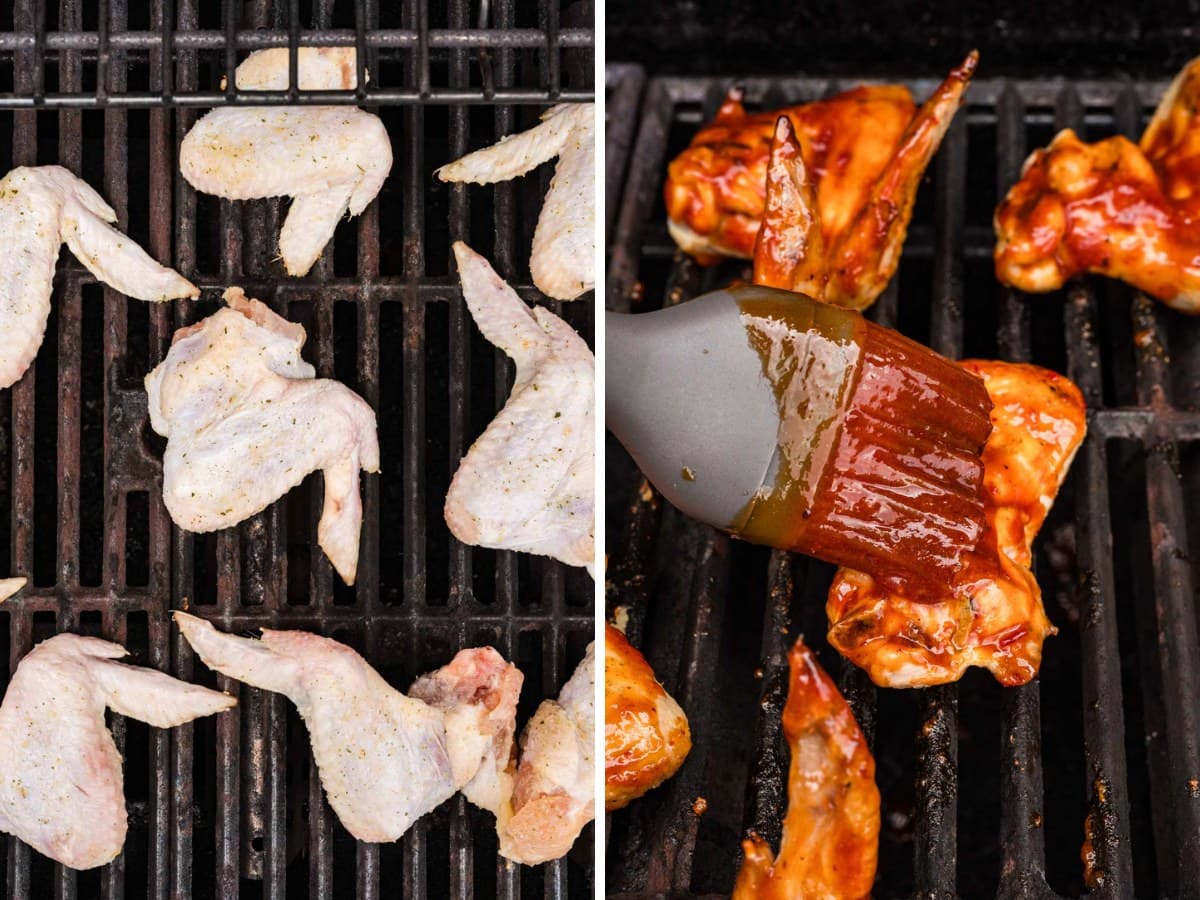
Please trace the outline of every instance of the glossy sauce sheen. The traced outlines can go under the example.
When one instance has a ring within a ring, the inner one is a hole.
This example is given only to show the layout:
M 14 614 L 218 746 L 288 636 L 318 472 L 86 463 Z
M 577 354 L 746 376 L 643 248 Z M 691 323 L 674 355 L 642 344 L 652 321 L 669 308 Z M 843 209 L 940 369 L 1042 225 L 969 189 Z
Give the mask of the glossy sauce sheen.
M 1080 391 L 1062 375 L 1030 365 L 984 361 L 966 361 L 961 365 L 981 376 L 995 404 L 992 414 L 994 429 L 983 452 L 986 527 L 978 546 L 967 555 L 965 567 L 943 587 L 937 603 L 916 603 L 902 591 L 890 589 L 865 573 L 846 569 L 838 570 L 827 599 L 830 643 L 883 687 L 919 687 L 956 681 L 972 665 L 985 667 L 1006 687 L 1029 682 L 1039 669 L 1044 639 L 1055 631 L 1044 612 L 1039 587 L 1031 572 L 1031 547 L 1086 430 L 1086 411 Z
M 727 100 L 712 123 L 698 132 L 688 148 L 670 164 L 664 194 L 669 219 L 688 228 L 710 245 L 710 254 L 700 254 L 701 261 L 714 261 L 722 256 L 751 257 L 764 208 L 767 166 L 775 125 L 781 114 L 788 117 L 806 149 L 805 160 L 818 187 L 819 218 L 830 241 L 850 226 L 856 213 L 863 207 L 872 185 L 891 160 L 917 109 L 908 90 L 896 84 L 857 88 L 817 102 L 760 113 L 746 113 L 736 98 Z
M 621 808 L 674 775 L 691 750 L 691 740 L 688 722 L 677 702 L 662 688 L 646 660 L 627 640 L 622 632 L 610 625 L 605 627 L 605 754 L 606 810 L 610 811 Z
M 744 509 L 731 531 L 742 539 L 812 555 L 830 562 L 876 573 L 884 582 L 902 584 L 915 596 L 924 596 L 947 582 L 960 567 L 964 553 L 975 545 L 981 532 L 983 514 L 981 449 L 990 431 L 990 401 L 979 378 L 891 330 L 878 327 L 854 313 L 820 304 L 798 295 L 793 299 L 751 299 L 738 302 L 748 337 L 775 392 L 781 415 L 778 455 L 772 479 Z
M 997 208 L 994 222 L 997 239 L 994 255 L 998 279 L 1025 292 L 1055 291 L 1076 274 L 1092 272 L 1120 279 L 1182 311 L 1200 314 L 1200 61 L 1193 61 L 1180 73 L 1167 92 L 1138 145 L 1118 135 L 1090 144 L 1082 142 L 1069 128 L 1058 133 L 1048 147 L 1036 150 L 1027 160 L 1022 175 Z

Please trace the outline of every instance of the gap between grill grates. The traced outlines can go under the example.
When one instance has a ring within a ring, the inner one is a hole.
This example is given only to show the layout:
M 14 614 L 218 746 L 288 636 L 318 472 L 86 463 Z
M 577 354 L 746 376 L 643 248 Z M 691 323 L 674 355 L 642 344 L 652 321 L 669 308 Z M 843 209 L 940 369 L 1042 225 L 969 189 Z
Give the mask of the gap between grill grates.
M 1087 813 L 1095 815 L 1104 879 L 1095 896 L 1190 896 L 1200 892 L 1200 875 L 1190 863 L 1200 852 L 1200 721 L 1194 699 L 1199 669 L 1193 587 L 1200 516 L 1200 325 L 1114 283 L 1089 279 L 1051 297 L 1023 298 L 997 284 L 991 270 L 991 211 L 1031 150 L 1068 125 L 1090 140 L 1117 132 L 1137 136 L 1165 83 L 982 80 L 973 84 L 923 187 L 898 275 L 870 314 L 949 355 L 1032 361 L 1069 374 L 1088 398 L 1090 432 L 1034 551 L 1048 613 L 1062 632 L 1048 641 L 1040 679 L 1024 688 L 1005 691 L 977 670 L 953 686 L 917 691 L 878 690 L 825 643 L 824 599 L 833 568 L 806 559 L 740 544 L 680 516 L 641 480 L 631 460 L 611 437 L 607 445 L 609 606 L 630 608 L 630 636 L 689 714 L 695 749 L 676 778 L 611 819 L 606 868 L 610 893 L 624 897 L 728 895 L 740 861 L 739 840 L 749 826 L 777 844 L 786 798 L 787 751 L 780 734 L 788 646 L 801 632 L 836 677 L 873 745 L 885 807 L 876 897 L 1050 897 L 1084 894 L 1079 853 Z M 642 93 L 639 67 L 613 65 L 607 69 L 610 171 L 624 180 L 606 189 L 621 200 L 611 232 L 606 303 L 610 309 L 649 308 L 683 301 L 740 274 L 739 263 L 703 270 L 676 251 L 666 232 L 661 190 L 666 164 L 714 112 L 731 79 L 652 78 Z M 748 106 L 767 108 L 815 99 L 854 85 L 851 79 L 776 78 L 742 81 Z M 616 123 L 638 119 L 633 147 Z M 927 96 L 934 81 L 910 83 L 915 97 Z M 698 795 L 709 801 L 701 818 L 691 808 Z
M 32 576 L 30 589 L 0 609 L 0 650 L 9 661 L 0 683 L 34 643 L 64 629 L 99 635 L 128 645 L 135 660 L 239 694 L 238 712 L 165 733 L 113 716 L 113 731 L 125 759 L 131 826 L 124 855 L 102 870 L 79 874 L 51 864 L 5 836 L 0 875 L 7 897 L 393 896 L 587 897 L 592 891 L 590 830 L 566 860 L 529 870 L 498 861 L 492 820 L 457 797 L 420 822 L 395 846 L 359 845 L 337 824 L 319 790 L 302 724 L 286 701 L 203 671 L 167 620 L 167 609 L 189 607 L 234 632 L 267 626 L 312 629 L 348 642 L 401 688 L 463 647 L 491 643 L 525 671 L 520 721 L 567 679 L 593 633 L 592 586 L 585 573 L 539 559 L 466 547 L 449 538 L 440 511 L 453 464 L 506 398 L 512 370 L 505 357 L 476 335 L 449 269 L 449 242 L 467 239 L 533 301 L 525 258 L 550 171 L 492 188 L 443 187 L 430 176 L 436 166 L 531 123 L 547 103 L 591 98 L 593 28 L 589 3 L 454 0 L 431 11 L 427 0 L 382 9 L 377 0 L 200 4 L 193 0 L 157 0 L 152 4 L 19 1 L 0 20 L 0 162 L 11 165 L 60 163 L 81 174 L 113 204 L 124 230 L 205 290 L 201 301 L 151 307 L 100 286 L 67 254 L 60 260 L 47 335 L 34 368 L 0 403 L 0 568 Z M 160 441 L 148 430 L 142 376 L 164 356 L 172 331 L 215 310 L 221 289 L 236 282 L 308 330 L 307 356 L 322 377 L 338 377 L 377 409 L 385 471 L 364 481 L 363 556 L 355 589 L 343 587 L 316 546 L 320 476 L 234 530 L 193 536 L 174 529 L 161 503 Z M 207 105 L 247 100 L 214 87 L 250 48 L 328 43 L 355 44 L 372 80 L 363 91 L 332 97 L 281 91 L 253 102 L 358 102 L 385 119 L 397 161 L 381 196 L 354 224 L 343 224 L 308 278 L 287 280 L 273 257 L 282 208 L 277 201 L 236 203 L 196 194 L 178 174 L 178 143 Z M 591 342 L 591 302 L 553 306 Z

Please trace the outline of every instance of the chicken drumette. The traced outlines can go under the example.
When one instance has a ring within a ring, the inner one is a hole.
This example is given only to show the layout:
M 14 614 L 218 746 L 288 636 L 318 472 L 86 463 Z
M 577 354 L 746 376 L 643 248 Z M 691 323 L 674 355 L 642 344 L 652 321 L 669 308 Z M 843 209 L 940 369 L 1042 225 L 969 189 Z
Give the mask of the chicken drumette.
M 919 182 L 963 97 L 979 57 L 974 51 L 953 71 L 918 112 L 906 88 L 894 85 L 860 87 L 821 101 L 765 113 L 746 113 L 737 92 L 732 92 L 715 118 L 671 164 L 664 190 L 670 232 L 681 248 L 705 262 L 724 256 L 755 257 L 756 282 L 804 292 L 834 304 L 859 309 L 871 305 L 895 272 Z
M 999 281 L 1026 292 L 1055 291 L 1071 278 L 1087 271 L 1120 279 L 1185 313 L 1200 314 L 1200 181 L 1195 177 L 1200 160 L 1200 62 L 1197 58 L 1176 77 L 1137 146 L 1120 135 L 1091 144 L 1083 143 L 1070 128 L 1059 132 L 1048 147 L 1036 150 L 1026 162 L 1020 179 L 1010 190 L 995 212 L 995 268 Z
M 620 630 L 608 624 L 605 629 L 605 755 L 606 811 L 620 809 L 673 776 L 685 760 L 692 746 L 689 724 L 681 707 L 663 688 L 645 658 L 629 642 Z

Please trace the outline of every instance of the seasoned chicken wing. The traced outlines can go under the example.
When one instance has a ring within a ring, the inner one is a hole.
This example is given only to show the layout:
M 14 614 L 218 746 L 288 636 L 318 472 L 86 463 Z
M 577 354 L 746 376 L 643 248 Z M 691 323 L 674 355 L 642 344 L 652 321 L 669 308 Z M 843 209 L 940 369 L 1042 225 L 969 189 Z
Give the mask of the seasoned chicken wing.
M 1200 182 L 1195 178 L 1200 157 L 1200 62 L 1197 58 L 1179 74 L 1164 97 L 1138 146 L 1118 135 L 1092 144 L 1083 143 L 1070 128 L 1059 132 L 1048 147 L 1036 150 L 1026 161 L 1020 178 L 997 208 L 994 223 L 997 239 L 994 254 L 997 279 L 1027 293 L 1054 291 L 1074 276 L 1088 271 L 1122 280 L 1184 313 L 1200 314 Z
M 355 582 L 362 512 L 358 471 L 379 472 L 379 450 L 373 409 L 360 397 L 340 382 L 314 378 L 315 369 L 301 358 L 305 329 L 284 319 L 257 300 L 248 299 L 239 288 L 229 288 L 224 295 L 228 307 L 175 334 L 167 358 L 145 377 L 152 429 L 168 439 L 163 462 L 163 501 L 177 526 L 197 533 L 229 528 L 264 509 L 318 469 L 323 471 L 325 499 L 318 530 L 318 542 L 347 584 Z
M 590 565 L 594 558 L 594 357 L 583 340 L 561 319 L 540 306 L 532 309 L 493 271 L 487 261 L 461 242 L 453 244 L 465 301 L 481 333 L 516 362 L 516 378 L 508 402 L 461 461 L 451 483 L 445 503 L 445 521 L 454 535 L 465 543 L 552 556 L 569 565 Z
M 319 256 L 343 215 L 358 216 L 378 194 L 393 164 L 390 141 L 380 118 L 353 107 L 290 106 L 286 107 L 223 107 L 207 113 L 186 135 L 180 147 L 180 172 L 198 191 L 235 200 L 288 196 L 294 199 L 281 230 L 278 249 L 289 275 L 305 275 Z M 353 48 L 305 48 L 298 50 L 298 88 L 304 90 L 348 90 L 357 87 L 356 53 Z M 255 52 L 238 66 L 235 76 L 239 90 L 286 89 L 288 77 L 288 53 L 279 48 Z
M 895 272 L 919 182 L 962 99 L 979 57 L 973 52 L 954 70 L 918 112 L 907 89 L 894 85 L 860 87 L 821 101 L 765 113 L 746 113 L 736 90 L 730 94 L 713 123 L 700 131 L 686 150 L 671 163 L 664 191 L 670 232 L 681 248 L 706 263 L 722 256 L 755 257 L 756 282 L 809 293 L 834 304 L 860 309 L 872 304 Z
M 606 812 L 620 809 L 673 776 L 684 762 L 692 746 L 688 721 L 679 704 L 664 690 L 647 661 L 628 641 L 620 630 L 610 625 L 605 626 L 605 754 Z
M 526 726 L 520 738 L 521 757 L 514 784 L 513 815 L 508 824 L 507 835 L 501 834 L 501 853 L 511 859 L 532 865 L 561 857 L 568 852 L 583 829 L 595 817 L 594 766 L 594 644 L 589 644 L 583 659 L 555 701 L 544 701 Z
M 430 698 L 434 705 L 394 690 L 361 656 L 339 642 L 306 632 L 263 630 L 261 641 L 220 633 L 209 622 L 178 611 L 174 615 L 184 637 L 207 666 L 245 684 L 283 694 L 295 704 L 308 729 L 321 783 L 341 823 L 360 841 L 389 842 L 399 839 L 414 821 L 463 788 L 483 786 L 493 773 L 481 771 L 501 760 L 507 766 L 504 738 L 510 741 L 522 676 L 491 647 L 461 651 L 448 666 L 417 681 L 417 693 Z
M 744 861 L 732 894 L 734 900 L 859 900 L 870 895 L 877 865 L 880 822 L 880 795 L 875 782 L 875 761 L 849 706 L 801 638 L 789 652 L 790 686 L 783 714 L 783 731 L 791 752 L 788 786 L 788 803 L 778 855 L 773 854 L 767 842 L 753 832 L 743 843 Z
M 113 227 L 117 214 L 92 188 L 65 168 L 54 166 L 13 168 L 0 182 L 0 229 L 9 247 L 0 261 L 0 332 L 5 336 L 0 345 L 0 390 L 17 382 L 32 363 L 42 342 L 49 314 L 53 276 L 63 242 L 92 275 L 127 296 L 154 302 L 200 295 L 196 287 L 176 272 L 157 263 L 129 237 Z
M 18 665 L 0 707 L 0 754 L 6 771 L 0 782 L 0 831 L 12 833 L 37 851 L 73 869 L 87 869 L 106 864 L 122 852 L 127 828 L 122 759 L 104 719 L 106 708 L 159 728 L 168 728 L 228 709 L 236 703 L 227 695 L 175 679 L 159 671 L 119 663 L 127 651 L 120 645 L 89 637 L 62 633 L 37 645 Z
M 535 285 L 547 296 L 561 300 L 574 300 L 594 287 L 595 217 L 594 153 L 595 149 L 595 104 L 559 104 L 544 113 L 541 124 L 521 134 L 507 136 L 493 146 L 481 149 L 438 169 L 435 174 L 443 181 L 487 184 L 514 179 L 558 155 L 558 161 L 534 234 L 529 268 Z
M 916 687 L 957 681 L 970 665 L 986 667 L 1005 686 L 1028 683 L 1038 672 L 1044 638 L 1056 631 L 1044 613 L 1039 586 L 1031 571 L 1031 544 L 1045 518 L 1086 431 L 1086 411 L 1080 391 L 1065 377 L 1032 365 L 968 360 L 962 365 L 982 378 L 994 405 L 991 414 L 993 429 L 984 448 L 985 532 L 940 602 L 921 603 L 883 588 L 869 574 L 839 569 L 828 595 L 829 640 L 844 656 L 865 670 L 879 686 Z

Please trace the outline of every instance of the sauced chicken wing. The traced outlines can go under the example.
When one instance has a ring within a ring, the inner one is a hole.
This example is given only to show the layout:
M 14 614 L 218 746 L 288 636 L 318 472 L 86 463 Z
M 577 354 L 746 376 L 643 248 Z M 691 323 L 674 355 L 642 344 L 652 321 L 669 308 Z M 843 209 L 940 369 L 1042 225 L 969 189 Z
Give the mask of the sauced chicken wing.
M 586 344 L 567 323 L 544 308 L 531 308 L 493 271 L 485 259 L 459 241 L 454 246 L 465 301 L 481 333 L 516 362 L 516 377 L 508 402 L 460 462 L 447 494 L 444 512 L 450 531 L 464 543 L 552 556 L 569 565 L 591 565 L 594 559 L 594 359 Z
M 180 170 L 189 183 L 199 191 L 235 200 L 288 196 L 294 198 L 280 233 L 279 250 L 288 275 L 306 275 L 331 237 L 341 217 L 359 215 L 379 192 L 392 166 L 391 142 L 379 117 L 353 107 L 292 106 L 288 107 L 223 107 L 207 113 L 186 135 L 180 147 Z M 298 87 L 304 90 L 347 90 L 357 87 L 356 56 L 354 48 L 299 48 Z M 273 49 L 253 53 L 236 69 L 235 82 L 240 90 L 279 90 L 288 87 L 288 51 Z
M 359 840 L 377 842 L 397 841 L 415 820 L 461 790 L 482 786 L 494 773 L 481 771 L 498 763 L 507 768 L 521 675 L 492 648 L 462 650 L 448 666 L 417 681 L 417 693 L 430 699 L 433 705 L 395 690 L 358 654 L 338 641 L 301 631 L 263 630 L 261 641 L 220 633 L 209 622 L 178 611 L 174 616 L 185 638 L 208 667 L 249 685 L 283 694 L 295 704 L 308 729 L 321 783 L 341 823 Z
M 671 163 L 664 191 L 670 232 L 681 248 L 705 262 L 723 256 L 756 257 L 756 269 L 763 268 L 761 283 L 813 293 L 831 303 L 856 308 L 869 307 L 895 272 L 919 182 L 963 97 L 979 58 L 974 52 L 943 83 L 918 112 L 906 88 L 894 85 L 861 87 L 822 101 L 764 113 L 746 114 L 736 92 L 731 93 L 713 123 L 700 131 L 687 149 Z M 764 222 L 768 227 L 767 244 L 755 253 L 756 239 Z M 768 192 L 768 176 L 776 189 Z
M 1163 98 L 1138 146 L 1118 135 L 1092 144 L 1083 143 L 1070 128 L 1059 132 L 1048 147 L 1036 150 L 1025 163 L 1021 177 L 997 208 L 994 223 L 997 239 L 994 255 L 998 280 L 1029 293 L 1060 289 L 1067 280 L 1086 271 L 1123 280 L 1181 312 L 1200 314 L 1200 119 L 1200 62 L 1197 58 L 1179 74 Z
M 574 300 L 594 287 L 595 213 L 594 157 L 595 149 L 595 104 L 560 104 L 544 113 L 541 124 L 521 134 L 507 136 L 495 145 L 481 149 L 438 169 L 435 174 L 443 181 L 483 184 L 512 180 L 558 155 L 558 163 L 535 228 L 529 268 L 535 285 L 548 296 L 560 300 Z
M 883 687 L 916 687 L 956 681 L 970 665 L 986 667 L 1005 686 L 1025 684 L 1038 673 L 1044 639 L 1055 630 L 1044 613 L 1039 586 L 1030 570 L 1032 543 L 1048 512 L 1086 430 L 1086 412 L 1080 391 L 1066 378 L 1032 365 L 968 360 L 962 365 L 982 378 L 994 405 L 991 415 L 993 430 L 984 448 L 985 532 L 940 602 L 922 603 L 885 589 L 866 573 L 839 569 L 827 598 L 830 643 Z
M 876 872 L 880 823 L 880 795 L 875 782 L 875 762 L 849 706 L 802 639 L 789 652 L 790 686 L 783 714 L 783 731 L 791 752 L 788 786 L 788 803 L 778 855 L 773 855 L 767 842 L 754 833 L 743 843 L 744 861 L 732 894 L 734 900 L 858 900 L 869 896 Z
M 175 334 L 167 358 L 145 377 L 153 430 L 168 438 L 163 465 L 163 498 L 174 522 L 188 531 L 205 532 L 230 527 L 261 511 L 301 482 L 311 471 L 323 470 L 325 502 L 318 528 L 318 542 L 344 580 L 352 585 L 356 573 L 362 512 L 358 470 L 379 471 L 379 453 L 374 412 L 364 400 L 340 382 L 314 378 L 315 370 L 300 358 L 305 329 L 280 317 L 259 301 L 247 298 L 239 288 L 230 288 L 224 294 L 228 307 Z
M 200 295 L 193 284 L 148 256 L 131 238 L 114 228 L 116 213 L 92 188 L 65 168 L 54 166 L 13 168 L 0 182 L 0 228 L 7 245 L 0 261 L 0 344 L 0 390 L 17 382 L 33 361 L 42 341 L 50 309 L 53 276 L 63 242 L 92 275 L 129 297 L 155 302 Z
M 513 815 L 501 836 L 501 853 L 512 860 L 532 865 L 561 857 L 568 852 L 582 830 L 595 817 L 594 766 L 594 644 L 589 644 L 582 661 L 562 689 L 557 700 L 543 702 L 525 728 L 520 738 L 521 754 L 512 797 Z
M 164 729 L 231 708 L 236 701 L 225 694 L 177 680 L 161 672 L 117 662 L 127 654 L 122 646 L 95 638 L 62 633 L 37 645 L 19 664 L 0 706 L 0 751 L 6 772 L 0 782 L 0 831 L 11 833 L 43 854 L 73 869 L 88 869 L 111 862 L 123 849 L 128 822 L 121 757 L 105 721 L 106 709 Z
M 677 702 L 665 691 L 648 663 L 617 628 L 607 624 L 605 631 L 605 753 L 606 811 L 620 809 L 673 776 L 685 760 L 691 748 L 691 736 L 687 718 Z

